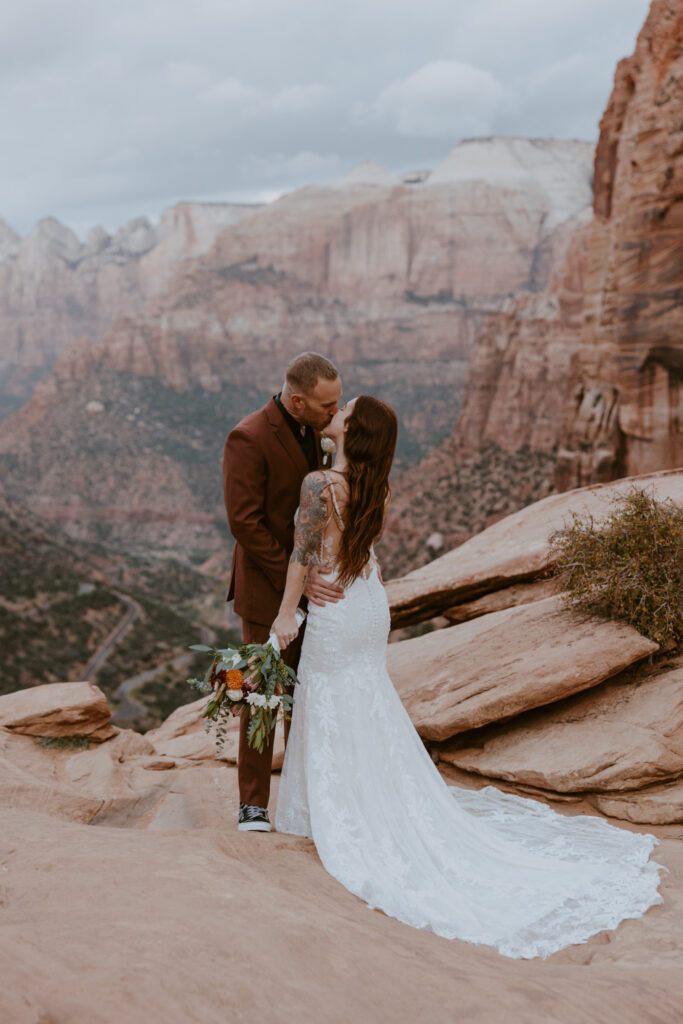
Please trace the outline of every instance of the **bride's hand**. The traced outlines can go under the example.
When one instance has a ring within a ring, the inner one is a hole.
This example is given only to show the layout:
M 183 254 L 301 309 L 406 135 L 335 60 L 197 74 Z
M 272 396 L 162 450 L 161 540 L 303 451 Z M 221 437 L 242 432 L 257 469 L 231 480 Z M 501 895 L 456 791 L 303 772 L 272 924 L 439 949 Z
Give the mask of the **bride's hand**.
M 299 626 L 295 614 L 280 612 L 273 623 L 271 630 L 277 637 L 281 650 L 283 650 L 297 637 L 299 630 Z

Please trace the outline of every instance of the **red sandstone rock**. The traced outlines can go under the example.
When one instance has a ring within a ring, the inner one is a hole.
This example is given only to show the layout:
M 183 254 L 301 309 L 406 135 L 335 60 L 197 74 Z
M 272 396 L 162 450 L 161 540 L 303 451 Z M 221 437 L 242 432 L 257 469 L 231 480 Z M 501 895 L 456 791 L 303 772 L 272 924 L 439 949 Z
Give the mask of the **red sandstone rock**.
M 552 452 L 557 444 L 562 421 L 557 412 L 564 404 L 571 363 L 580 343 L 583 296 L 583 278 L 588 232 L 587 217 L 583 214 L 565 225 L 554 235 L 550 256 L 551 275 L 544 290 L 517 297 L 503 311 L 485 316 L 475 343 L 466 378 L 463 401 L 455 430 L 455 447 L 459 458 L 473 454 L 491 441 L 506 451 L 514 451 L 525 445 L 534 451 Z
M 585 282 L 585 315 L 581 347 L 558 460 L 557 486 L 564 488 L 683 464 L 683 202 L 683 11 L 680 0 L 655 0 L 638 38 L 634 54 L 618 63 L 614 88 L 602 121 L 595 161 L 594 186 L 594 212 Z
M 416 570 L 388 583 L 387 590 L 394 627 L 421 621 L 442 613 L 457 603 L 468 602 L 482 595 L 533 579 L 548 569 L 549 562 L 549 535 L 569 521 L 570 512 L 590 512 L 598 519 L 606 514 L 614 497 L 636 486 L 644 487 L 660 498 L 669 497 L 683 505 L 683 470 L 651 474 L 550 496 L 507 517 L 452 551 Z
M 657 645 L 621 622 L 580 617 L 566 610 L 561 598 L 556 596 L 534 603 L 487 614 L 472 621 L 390 645 L 388 655 L 389 673 L 416 728 L 426 740 L 442 741 L 458 733 L 512 717 L 529 709 L 549 704 L 596 685 L 658 649 Z
M 111 713 L 105 696 L 97 686 L 88 682 L 67 682 L 46 684 L 0 696 L 0 725 L 22 734 L 44 737 L 57 737 L 79 735 L 87 735 L 89 739 L 102 740 L 116 734 L 118 730 L 110 724 Z
M 659 825 L 683 823 L 683 781 L 677 781 L 650 786 L 622 793 L 595 794 L 590 797 L 592 803 L 602 814 L 638 824 Z
M 629 819 L 643 821 L 647 789 L 656 784 L 679 779 L 683 774 L 683 658 L 679 658 L 642 680 L 613 680 L 556 707 L 548 707 L 510 723 L 505 730 L 490 738 L 482 737 L 475 747 L 460 749 L 446 748 L 441 754 L 443 759 L 465 770 L 562 793 L 597 791 L 628 805 L 634 791 L 639 790 L 640 816 Z M 646 820 L 663 822 L 680 820 L 680 794 L 667 804 L 670 791 L 659 790 L 648 798 L 650 806 L 658 805 L 657 816 Z M 608 802 L 598 805 L 606 813 L 612 813 L 618 805 Z
M 515 1024 L 583 1021 L 592 1024 L 674 1024 L 679 1014 L 683 989 L 678 952 L 683 942 L 681 900 L 683 869 L 679 842 L 663 834 L 655 859 L 671 870 L 662 876 L 663 906 L 544 961 L 512 962 L 485 948 L 442 939 L 372 911 L 325 872 L 310 841 L 291 836 L 239 834 L 234 829 L 238 802 L 234 769 L 222 767 L 222 784 L 216 784 L 217 767 L 202 764 L 188 771 L 193 783 L 185 787 L 188 822 L 174 829 L 94 828 L 19 809 L 6 809 L 0 834 L 0 887 L 3 903 L 3 927 L 0 933 L 0 1018 L 8 1024 L 37 1024 L 42 1021 L 139 1024 L 262 1020 L 272 1024 L 336 1024 L 343 1019 L 420 1024 L 468 1017 L 473 1024 L 501 1024 L 501 1007 Z M 277 977 L 262 985 L 264 950 L 276 950 Z M 172 772 L 178 789 L 184 772 Z

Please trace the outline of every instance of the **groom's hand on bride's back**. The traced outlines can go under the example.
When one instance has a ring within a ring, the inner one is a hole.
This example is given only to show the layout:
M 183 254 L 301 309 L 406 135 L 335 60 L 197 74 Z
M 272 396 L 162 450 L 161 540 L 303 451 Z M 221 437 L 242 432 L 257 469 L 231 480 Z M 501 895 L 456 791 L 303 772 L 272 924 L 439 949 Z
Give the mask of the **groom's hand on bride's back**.
M 336 603 L 344 597 L 344 589 L 319 575 L 324 570 L 325 566 L 313 566 L 310 571 L 303 592 L 306 598 L 314 604 L 322 606 L 328 603 Z

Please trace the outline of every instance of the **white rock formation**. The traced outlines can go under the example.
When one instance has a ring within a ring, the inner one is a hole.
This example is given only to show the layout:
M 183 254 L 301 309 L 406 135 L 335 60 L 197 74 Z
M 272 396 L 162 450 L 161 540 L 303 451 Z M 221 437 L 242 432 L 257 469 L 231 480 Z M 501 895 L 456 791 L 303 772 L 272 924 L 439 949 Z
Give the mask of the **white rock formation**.
M 531 139 L 512 137 L 492 137 L 466 140 L 455 146 L 451 153 L 431 174 L 424 186 L 453 185 L 466 182 L 477 182 L 526 194 L 531 202 L 538 202 L 550 210 L 544 225 L 545 234 L 592 203 L 592 166 L 594 147 L 592 143 L 573 140 Z
M 367 160 L 361 163 L 345 176 L 333 185 L 336 187 L 343 187 L 361 184 L 384 185 L 391 187 L 395 187 L 398 182 L 390 173 L 374 161 Z

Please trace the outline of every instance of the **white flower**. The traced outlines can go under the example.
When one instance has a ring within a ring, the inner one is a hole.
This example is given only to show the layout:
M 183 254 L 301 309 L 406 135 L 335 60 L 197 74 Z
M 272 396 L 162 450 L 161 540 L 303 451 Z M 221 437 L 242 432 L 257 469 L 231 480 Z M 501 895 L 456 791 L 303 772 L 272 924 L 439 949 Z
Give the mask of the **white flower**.
M 273 695 L 266 701 L 266 707 L 269 709 L 274 709 L 278 707 L 281 701 L 281 697 L 277 695 Z
M 238 701 L 242 699 L 243 694 L 241 689 L 236 690 L 231 690 L 227 691 L 229 698 L 234 701 Z
M 253 692 L 247 695 L 246 699 L 248 704 L 258 707 L 265 707 L 266 705 L 267 699 L 264 694 Z
M 228 649 L 218 651 L 222 655 L 222 659 L 217 667 L 217 671 L 230 670 L 240 659 L 239 652 L 229 649 Z
M 330 454 L 336 452 L 336 444 L 332 438 L 326 436 L 322 436 L 320 442 L 322 451 L 326 454 Z

